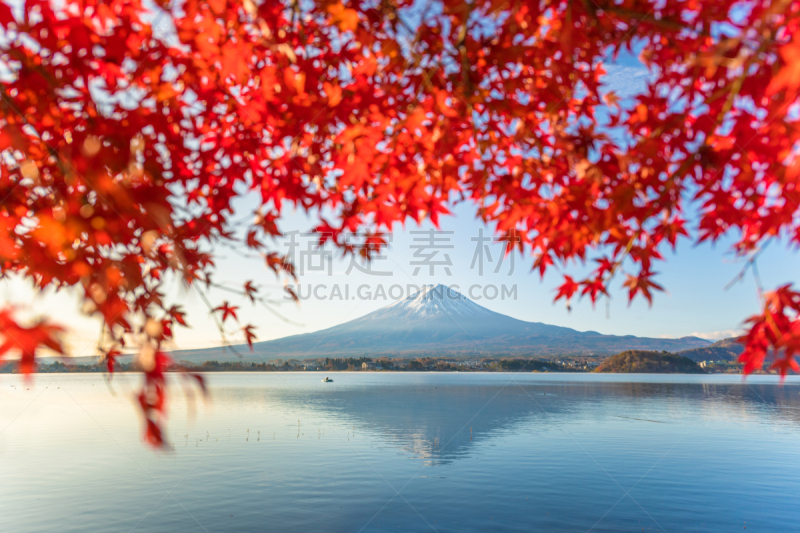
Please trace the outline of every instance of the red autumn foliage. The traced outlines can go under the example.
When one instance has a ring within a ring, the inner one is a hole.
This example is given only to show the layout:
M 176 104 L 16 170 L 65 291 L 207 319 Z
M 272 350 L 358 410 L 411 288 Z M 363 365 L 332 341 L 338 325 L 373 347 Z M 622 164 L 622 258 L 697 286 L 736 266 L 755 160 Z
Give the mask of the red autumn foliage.
M 772 352 L 773 360 L 770 368 L 778 370 L 783 377 L 791 370 L 797 373 L 800 369 L 794 355 L 800 354 L 800 292 L 793 290 L 787 285 L 764 295 L 765 309 L 763 314 L 754 316 L 749 319 L 750 329 L 748 333 L 743 339 L 746 348 L 739 358 L 744 364 L 744 372 L 748 373 L 762 368 L 766 357 Z
M 3 341 L 0 345 L 0 362 L 10 353 L 17 352 L 19 356 L 19 367 L 21 372 L 27 374 L 36 370 L 36 354 L 40 347 L 48 348 L 63 355 L 63 347 L 58 337 L 63 330 L 58 326 L 46 322 L 42 320 L 30 327 L 20 326 L 13 317 L 13 308 L 0 309 L 0 332 L 2 332 Z
M 214 245 L 248 246 L 279 277 L 293 277 L 293 268 L 271 245 L 286 206 L 326 214 L 316 229 L 324 240 L 366 258 L 386 245 L 379 234 L 407 220 L 437 222 L 458 201 L 474 202 L 479 217 L 531 258 L 540 273 L 597 258 L 597 267 L 583 279 L 566 278 L 556 298 L 584 295 L 596 302 L 619 272 L 630 297 L 654 298 L 653 263 L 682 238 L 708 242 L 733 235 L 736 253 L 748 258 L 773 237 L 800 244 L 800 171 L 797 106 L 800 83 L 800 3 L 789 0 L 666 0 L 500 2 L 496 0 L 413 2 L 212 0 L 183 2 L 126 0 L 29 0 L 13 8 L 0 2 L 0 59 L 8 71 L 0 81 L 0 264 L 2 275 L 27 277 L 38 288 L 82 287 L 88 313 L 103 317 L 111 345 L 106 349 L 109 371 L 126 335 L 146 333 L 140 358 L 146 380 L 140 399 L 149 443 L 160 444 L 167 359 L 160 349 L 176 324 L 186 326 L 182 311 L 163 307 L 164 275 L 173 272 L 195 288 L 212 285 Z M 760 368 L 770 353 L 781 373 L 794 368 L 798 322 L 796 292 L 784 286 L 765 298 L 764 314 L 751 319 L 744 360 L 747 373 Z M 19 351 L 23 371 L 31 371 L 39 345 L 60 351 L 56 327 L 43 322 L 23 328 L 7 310 L 2 313 L 3 354 Z M 650 74 L 644 92 L 628 100 L 605 90 L 605 64 L 635 49 Z M 245 193 L 261 199 L 244 239 L 232 228 L 232 202 Z M 209 307 L 236 318 L 233 306 Z M 245 285 L 245 296 L 255 299 L 253 285 Z M 369 236 L 354 244 L 352 232 Z

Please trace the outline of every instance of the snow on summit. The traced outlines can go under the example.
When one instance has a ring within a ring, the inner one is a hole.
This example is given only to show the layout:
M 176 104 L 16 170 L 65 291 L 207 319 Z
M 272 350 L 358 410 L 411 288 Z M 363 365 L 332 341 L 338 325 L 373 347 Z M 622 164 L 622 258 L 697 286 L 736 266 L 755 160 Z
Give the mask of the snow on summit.
M 581 332 L 570 328 L 521 320 L 484 308 L 460 292 L 441 284 L 410 287 L 408 296 L 358 318 L 321 330 L 254 344 L 254 357 L 263 360 L 280 357 L 359 356 L 415 356 L 432 354 L 459 357 L 524 356 L 548 356 L 570 354 L 612 354 L 628 349 L 666 350 L 673 351 L 707 346 L 710 342 L 697 338 L 659 339 L 606 335 L 595 332 Z M 178 352 L 177 357 L 201 357 L 222 359 L 225 355 L 221 348 Z
M 394 314 L 397 318 L 430 317 L 441 315 L 468 316 L 488 316 L 496 314 L 480 306 L 462 294 L 442 284 L 435 285 L 425 285 L 416 292 L 411 294 L 406 298 L 377 311 L 372 314 L 379 314 L 380 318 L 385 318 Z

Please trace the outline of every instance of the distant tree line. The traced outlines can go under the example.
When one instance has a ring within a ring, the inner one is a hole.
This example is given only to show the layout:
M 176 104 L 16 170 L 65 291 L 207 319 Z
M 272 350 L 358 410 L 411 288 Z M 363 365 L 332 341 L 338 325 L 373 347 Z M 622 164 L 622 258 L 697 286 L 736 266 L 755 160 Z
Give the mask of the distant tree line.
M 320 365 L 320 370 L 342 371 L 353 370 L 361 370 L 362 366 L 364 362 L 374 362 L 371 358 L 367 357 L 355 358 L 330 358 L 326 357 L 323 365 Z
M 564 366 L 554 362 L 536 359 L 504 359 L 491 362 L 489 368 L 493 370 L 508 372 L 535 371 L 559 371 L 564 370 Z
M 465 372 L 475 371 L 504 372 L 581 372 L 650 373 L 654 372 L 671 373 L 740 372 L 740 364 L 730 362 L 723 364 L 708 365 L 701 368 L 693 361 L 675 354 L 632 350 L 606 358 L 598 367 L 598 362 L 584 358 L 577 358 L 561 360 L 547 360 L 534 357 L 500 358 L 486 358 L 467 360 L 433 357 L 397 358 L 383 357 L 376 359 L 370 357 L 330 358 L 307 360 L 290 359 L 286 360 L 277 359 L 263 362 L 229 361 L 209 361 L 199 364 L 182 360 L 168 369 L 174 371 L 183 370 L 193 372 L 235 372 L 326 371 L 361 371 L 364 362 L 376 364 L 371 369 L 383 371 L 408 371 Z M 56 361 L 48 364 L 39 364 L 36 372 L 45 373 L 107 372 L 105 364 L 71 364 L 67 361 Z M 135 362 L 117 362 L 116 372 L 140 371 Z M 0 373 L 17 373 L 17 365 L 10 361 L 0 364 Z

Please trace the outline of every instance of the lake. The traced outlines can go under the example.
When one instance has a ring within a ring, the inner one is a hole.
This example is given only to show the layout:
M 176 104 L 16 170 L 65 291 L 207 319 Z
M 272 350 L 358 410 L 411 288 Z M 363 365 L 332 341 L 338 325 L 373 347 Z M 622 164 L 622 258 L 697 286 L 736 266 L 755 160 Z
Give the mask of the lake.
M 119 373 L 109 386 L 100 374 L 38 374 L 30 384 L 13 375 L 0 376 L 0 531 L 286 531 L 309 532 L 457 531 L 649 532 L 736 531 L 800 531 L 800 381 L 792 377 L 781 386 L 773 376 L 732 376 L 451 373 L 330 373 L 333 383 L 322 383 L 323 373 L 209 373 L 211 400 L 187 397 L 177 382 L 173 386 L 167 433 L 171 451 L 155 452 L 141 444 L 141 421 L 131 398 L 140 376 Z

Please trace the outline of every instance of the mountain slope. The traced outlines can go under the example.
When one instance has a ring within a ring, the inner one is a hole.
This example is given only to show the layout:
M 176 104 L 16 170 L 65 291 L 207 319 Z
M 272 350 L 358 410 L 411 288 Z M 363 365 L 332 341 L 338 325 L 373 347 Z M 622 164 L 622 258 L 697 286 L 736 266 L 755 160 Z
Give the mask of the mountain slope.
M 254 344 L 253 354 L 243 345 L 235 349 L 249 360 L 265 360 L 279 358 L 298 358 L 369 356 L 398 356 L 405 357 L 423 355 L 458 357 L 591 355 L 596 354 L 613 354 L 632 349 L 675 351 L 707 346 L 709 342 L 695 337 L 676 339 L 661 339 L 605 335 L 592 331 L 582 332 L 569 328 L 518 320 L 484 308 L 457 292 L 442 285 L 430 285 L 405 299 L 348 322 L 323 330 Z M 221 348 L 175 351 L 172 355 L 176 360 L 204 361 L 236 359 L 235 353 Z
M 679 352 L 679 355 L 686 357 L 696 362 L 705 361 L 736 361 L 744 349 L 744 345 L 738 342 L 738 338 L 732 337 L 717 342 L 708 346 L 695 348 Z

